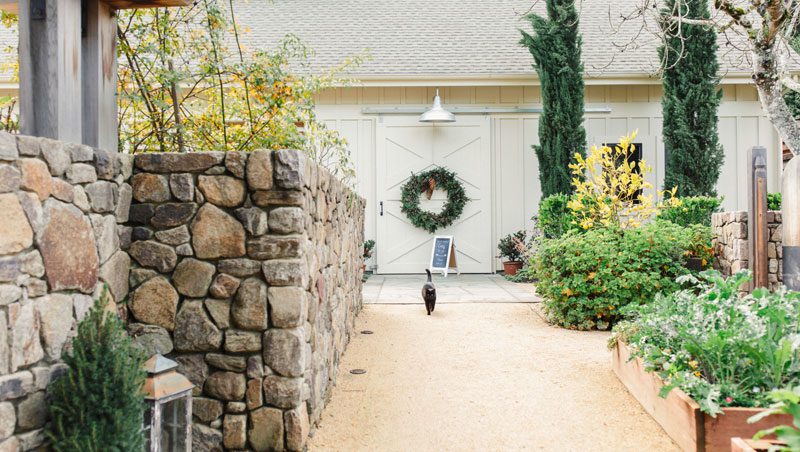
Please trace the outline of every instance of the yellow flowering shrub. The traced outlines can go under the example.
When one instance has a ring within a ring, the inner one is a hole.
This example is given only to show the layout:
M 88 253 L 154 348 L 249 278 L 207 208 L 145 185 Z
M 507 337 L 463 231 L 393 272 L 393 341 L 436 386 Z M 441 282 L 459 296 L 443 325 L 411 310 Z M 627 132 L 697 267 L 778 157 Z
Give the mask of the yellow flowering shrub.
M 573 176 L 572 183 L 575 192 L 567 205 L 574 214 L 576 223 L 583 229 L 588 229 L 598 226 L 618 225 L 622 228 L 637 227 L 644 221 L 651 218 L 664 206 L 673 206 L 680 202 L 675 196 L 676 188 L 661 193 L 662 196 L 670 195 L 669 200 L 662 204 L 655 203 L 652 195 L 646 191 L 654 187 L 646 179 L 653 169 L 643 160 L 630 161 L 635 149 L 633 145 L 637 132 L 620 138 L 620 143 L 614 147 L 606 146 L 592 146 L 587 156 L 583 158 L 580 154 L 575 153 L 575 162 L 569 165 Z

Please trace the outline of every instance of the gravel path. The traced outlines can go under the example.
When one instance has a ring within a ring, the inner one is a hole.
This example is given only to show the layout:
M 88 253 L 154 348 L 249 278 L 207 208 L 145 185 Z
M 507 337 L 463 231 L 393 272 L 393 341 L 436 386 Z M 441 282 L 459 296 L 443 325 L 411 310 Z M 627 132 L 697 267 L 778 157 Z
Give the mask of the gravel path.
M 422 305 L 367 305 L 357 321 L 357 330 L 373 330 L 374 335 L 356 334 L 343 358 L 337 385 L 309 446 L 309 450 L 366 451 L 412 450 L 416 452 L 451 450 L 665 451 L 678 449 L 618 381 L 610 369 L 610 353 L 606 348 L 607 333 L 570 331 L 547 326 L 531 304 L 475 304 L 442 305 L 428 318 Z M 356 367 L 368 370 L 365 375 L 353 375 L 348 372 Z

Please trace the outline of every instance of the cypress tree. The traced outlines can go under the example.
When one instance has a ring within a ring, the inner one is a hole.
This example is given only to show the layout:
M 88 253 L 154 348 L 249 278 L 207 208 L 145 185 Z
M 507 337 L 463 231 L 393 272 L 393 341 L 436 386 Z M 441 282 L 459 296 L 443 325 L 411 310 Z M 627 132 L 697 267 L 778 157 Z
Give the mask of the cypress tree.
M 69 368 L 65 374 L 53 382 L 49 389 L 51 401 L 50 408 L 52 420 L 47 433 L 54 451 L 141 451 L 144 446 L 142 429 L 145 404 L 142 390 L 145 374 L 142 368 L 144 357 L 142 353 L 135 349 L 120 320 L 106 309 L 108 302 L 107 288 L 86 316 L 78 325 L 77 335 L 72 342 L 72 354 L 64 353 L 62 358 Z
M 543 198 L 557 193 L 570 194 L 572 190 L 569 166 L 576 152 L 585 156 L 586 136 L 583 125 L 584 99 L 583 66 L 581 62 L 581 38 L 578 32 L 579 17 L 575 5 L 575 0 L 546 0 L 547 18 L 533 13 L 526 16 L 533 28 L 532 35 L 521 30 L 522 36 L 521 44 L 527 47 L 532 55 L 541 86 L 543 111 L 539 119 L 539 145 L 533 146 L 539 163 L 539 176 Z
M 664 188 L 677 187 L 679 196 L 716 196 L 716 186 L 724 159 L 724 152 L 718 138 L 717 127 L 718 120 L 717 111 L 723 92 L 718 89 L 718 70 L 716 34 L 711 26 L 681 23 L 666 20 L 661 23 L 665 41 L 659 49 L 659 56 L 664 67 L 662 107 L 663 113 L 663 134 L 666 156 Z M 706 19 L 711 18 L 707 0 L 667 0 L 663 12 L 664 16 L 672 15 L 679 10 L 684 17 L 694 19 Z

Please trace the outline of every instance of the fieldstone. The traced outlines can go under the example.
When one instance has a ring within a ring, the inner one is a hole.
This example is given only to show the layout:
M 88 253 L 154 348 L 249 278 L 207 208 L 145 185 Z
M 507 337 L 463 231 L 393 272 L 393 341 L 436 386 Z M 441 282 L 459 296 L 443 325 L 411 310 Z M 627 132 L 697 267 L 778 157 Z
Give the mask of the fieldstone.
M 90 217 L 93 228 L 96 241 L 99 260 L 101 264 L 106 262 L 119 248 L 119 236 L 117 232 L 117 227 L 116 218 L 112 215 L 105 215 L 92 214 Z
M 263 330 L 267 328 L 268 324 L 267 299 L 267 286 L 264 282 L 257 278 L 248 278 L 242 282 L 233 303 L 231 312 L 234 323 L 242 329 L 257 330 Z
M 176 246 L 188 242 L 191 238 L 187 225 L 182 225 L 172 229 L 158 231 L 154 234 L 157 240 L 168 245 Z
M 154 234 L 152 230 L 148 228 L 144 227 L 133 227 L 131 234 L 133 242 L 149 240 L 153 238 Z
M 167 229 L 176 227 L 188 223 L 195 213 L 197 208 L 196 204 L 190 203 L 167 203 L 156 206 L 153 217 L 150 220 L 150 224 L 157 229 Z
M 225 158 L 225 166 L 229 172 L 233 174 L 237 177 L 241 179 L 245 177 L 245 169 L 248 156 L 248 153 L 244 152 L 240 152 L 227 152 Z
M 88 196 L 86 192 L 82 186 L 73 186 L 73 204 L 78 207 L 81 211 L 86 212 L 91 211 L 91 205 Z
M 12 436 L 4 440 L 0 441 L 0 452 L 19 452 L 21 449 L 21 445 L 19 440 L 16 436 Z
M 248 440 L 252 449 L 257 452 L 268 451 L 280 451 L 284 450 L 284 431 L 283 412 L 279 409 L 267 407 L 262 407 L 250 413 L 248 433 Z
M 24 399 L 17 407 L 17 428 L 23 431 L 43 427 L 49 416 L 49 411 L 45 392 L 41 391 L 37 391 Z
M 129 273 L 131 262 L 128 253 L 121 251 L 116 251 L 101 267 L 99 273 L 100 279 L 107 284 L 111 293 L 115 300 L 121 300 L 125 298 L 129 292 Z
M 0 160 L 12 161 L 17 159 L 19 154 L 18 152 L 17 143 L 15 136 L 7 132 L 0 132 Z
M 30 246 L 33 242 L 33 231 L 21 204 L 17 196 L 13 193 L 0 194 L 0 210 L 3 214 L 0 217 L 0 231 L 4 231 L 0 235 L 0 255 L 17 253 Z
M 20 274 L 20 265 L 19 258 L 15 256 L 11 256 L 13 257 L 0 258 L 0 282 L 14 282 Z
M 0 166 L 0 193 L 4 193 L 16 191 L 20 188 L 21 180 L 21 171 L 10 165 L 4 164 Z
M 269 235 L 259 237 L 252 239 L 247 242 L 247 253 L 249 257 L 259 260 L 265 260 L 280 259 L 300 257 L 301 253 L 301 238 L 297 236 L 273 236 Z
M 151 153 L 139 154 L 134 157 L 134 163 L 135 167 L 143 171 L 159 173 L 196 172 L 202 172 L 214 166 L 222 163 L 225 155 L 223 152 L 195 152 L 191 153 Z
M 177 256 L 173 248 L 151 240 L 134 242 L 129 249 L 129 253 L 141 266 L 156 269 L 162 273 L 166 273 L 171 271 L 175 268 L 177 261 Z
M 205 362 L 203 354 L 190 354 L 186 355 L 179 355 L 173 358 L 179 365 L 177 370 L 192 382 L 195 386 L 192 391 L 193 396 L 198 396 L 202 393 L 202 389 L 209 372 L 208 366 Z
M 287 409 L 299 406 L 302 402 L 302 394 L 304 378 L 289 378 L 276 375 L 269 375 L 264 378 L 263 386 L 264 388 L 264 395 L 266 403 L 281 408 Z
M 61 294 L 51 294 L 45 297 L 37 298 L 34 302 L 40 320 L 41 330 L 41 337 L 44 344 L 44 348 L 47 354 L 51 359 L 56 360 L 60 359 L 62 350 L 66 342 L 73 323 L 73 311 L 72 296 Z
M 30 393 L 34 387 L 34 382 L 32 373 L 28 371 L 22 371 L 7 375 L 0 376 L 0 400 L 7 400 L 16 399 Z
M 43 366 L 35 367 L 31 369 L 34 379 L 35 388 L 38 390 L 43 391 L 47 389 L 52 382 L 64 375 L 69 369 L 67 365 L 62 362 L 53 365 L 49 367 Z
M 127 250 L 132 242 L 132 227 L 123 225 L 119 225 L 118 229 L 120 244 L 120 248 L 127 251 Z
M 40 139 L 36 137 L 20 135 L 17 135 L 17 146 L 19 155 L 26 156 L 38 156 L 41 152 Z
M 23 285 L 27 291 L 29 297 L 33 298 L 45 295 L 48 291 L 47 284 L 46 282 L 40 279 L 28 278 L 23 284 Z M 2 269 L 0 265 L 0 270 Z
M 298 327 L 304 324 L 306 319 L 307 307 L 307 297 L 304 289 L 297 287 L 270 287 L 268 291 L 268 297 L 270 309 L 270 316 L 273 326 L 280 328 L 287 328 Z
M 129 222 L 136 224 L 148 225 L 155 212 L 155 207 L 151 204 L 132 204 L 129 210 Z
M 133 199 L 140 202 L 149 203 L 158 203 L 165 202 L 170 200 L 170 189 L 167 177 L 163 175 L 148 173 L 139 173 L 134 175 L 131 181 Z
M 8 402 L 2 402 L 0 405 L 0 439 L 3 439 L 7 438 L 13 434 L 15 429 L 16 421 L 15 409 L 12 403 Z M 1 447 L 0 450 L 4 450 Z
M 297 207 L 279 207 L 272 210 L 269 214 L 269 228 L 274 233 L 286 234 L 301 233 L 304 231 L 305 215 L 302 209 Z
M 186 173 L 180 174 L 171 174 L 169 182 L 173 196 L 177 199 L 184 202 L 190 202 L 194 200 L 194 196 L 195 188 L 192 174 Z
M 191 226 L 193 249 L 198 257 L 204 259 L 239 257 L 245 255 L 245 231 L 241 224 L 228 214 L 211 204 L 205 204 L 199 210 Z
M 211 396 L 217 399 L 229 401 L 238 401 L 244 398 L 246 387 L 246 382 L 244 374 L 226 371 L 218 371 L 213 373 L 206 379 L 205 392 Z
M 181 261 L 175 269 L 172 277 L 173 283 L 178 292 L 186 296 L 195 298 L 204 297 L 207 293 L 216 269 L 214 265 L 210 263 L 190 258 Z
M 296 286 L 305 287 L 307 283 L 307 267 L 303 261 L 297 260 L 272 260 L 263 262 L 263 273 L 268 284 L 272 286 Z
M 173 346 L 171 338 L 168 331 L 160 326 L 137 323 L 132 323 L 127 326 L 128 335 L 132 338 L 134 343 L 149 356 L 156 354 L 166 355 L 172 352 Z
M 72 162 L 81 162 L 92 161 L 94 157 L 94 152 L 92 148 L 86 145 L 73 143 L 67 143 L 63 146 L 67 152 L 69 152 Z
M 129 284 L 131 287 L 135 287 L 152 278 L 160 274 L 154 270 L 150 269 L 138 268 L 132 268 L 130 271 Z
M 241 373 L 245 371 L 246 367 L 246 359 L 242 356 L 233 356 L 216 353 L 210 353 L 205 356 L 206 361 L 210 366 L 218 368 L 218 369 Z
M 0 312 L 0 329 L 4 334 L 0 335 L 0 375 L 8 373 L 10 368 L 10 362 L 9 360 L 10 356 L 8 328 L 8 324 L 6 314 L 5 312 Z
M 29 365 L 41 360 L 44 356 L 44 351 L 40 342 L 40 324 L 37 317 L 35 308 L 33 303 L 28 303 L 23 305 L 17 304 L 10 305 L 8 313 L 9 317 L 9 328 L 11 331 L 10 340 L 11 362 L 10 371 L 14 372 L 18 369 Z
M 286 436 L 286 444 L 288 450 L 299 451 L 305 450 L 306 442 L 310 432 L 310 423 L 306 407 L 303 403 L 296 408 L 288 411 L 284 413 Z
M 51 199 L 46 202 L 43 209 L 45 221 L 41 235 L 37 236 L 37 244 L 43 258 L 46 271 L 46 275 L 51 291 L 57 291 L 75 289 L 85 293 L 92 293 L 98 280 L 99 262 L 95 242 L 94 232 L 90 222 L 78 208 Z
M 193 397 L 192 402 L 192 415 L 202 422 L 208 424 L 219 418 L 223 413 L 223 403 L 218 400 L 204 397 Z
M 225 351 L 231 353 L 259 352 L 262 348 L 261 333 L 252 331 L 228 330 L 225 335 Z M 246 370 L 243 367 L 241 371 Z
M 249 208 L 240 208 L 235 211 L 235 215 L 243 225 L 247 231 L 249 233 L 254 236 L 259 236 L 268 232 L 268 218 L 267 214 L 263 209 L 256 207 L 251 207 Z
M 254 205 L 261 207 L 284 206 L 303 206 L 305 201 L 302 191 L 286 191 L 270 190 L 268 191 L 257 191 L 252 194 L 252 200 Z
M 97 181 L 97 176 L 94 166 L 83 163 L 74 163 L 66 170 L 66 177 L 70 184 L 80 184 L 91 183 Z
M 251 153 L 248 159 L 247 166 L 247 182 L 251 190 L 270 190 L 273 186 L 273 177 L 272 152 L 265 150 L 258 150 Z
M 44 139 L 41 143 L 41 153 L 47 163 L 50 173 L 54 176 L 61 176 L 64 174 L 71 164 L 71 159 L 69 153 L 65 151 L 64 144 L 58 141 L 49 139 Z
M 177 246 L 176 249 L 176 253 L 180 256 L 193 256 L 194 254 L 193 250 L 190 244 L 186 243 L 187 244 L 182 244 Z
M 226 413 L 236 413 L 234 414 L 243 413 L 246 411 L 246 403 L 242 402 L 227 402 L 225 409 Z
M 174 330 L 176 326 L 176 314 L 179 296 L 176 291 L 166 278 L 159 276 L 148 280 L 142 284 L 132 293 L 131 298 L 130 308 L 134 318 L 145 323 L 160 326 L 170 331 Z
M 245 397 L 246 403 L 246 408 L 249 412 L 259 407 L 263 406 L 263 394 L 262 383 L 261 379 L 251 379 L 247 381 L 247 385 Z
M 36 194 L 22 191 L 17 193 L 18 199 L 31 227 L 36 234 L 40 234 L 44 223 L 44 213 L 40 202 Z
M 229 414 L 225 416 L 223 423 L 223 443 L 226 449 L 242 449 L 246 447 L 247 437 L 247 432 L 246 428 L 247 420 L 247 415 L 233 414 Z
M 118 223 L 128 223 L 132 199 L 132 187 L 126 183 L 119 185 L 117 205 L 114 214 Z
M 24 451 L 29 451 L 34 450 L 40 448 L 44 444 L 46 437 L 43 429 L 38 429 L 15 435 L 19 441 L 19 447 Z
M 205 312 L 202 301 L 192 300 L 185 300 L 176 318 L 176 325 L 174 335 L 174 343 L 175 347 L 178 351 L 193 352 L 197 352 L 214 351 L 219 349 L 222 343 L 222 334 L 214 324 L 208 317 Z
M 304 181 L 303 179 L 305 172 L 305 158 L 298 150 L 279 150 L 274 153 L 274 176 L 275 184 L 280 188 L 294 190 L 299 190 L 303 188 Z
M 222 273 L 217 275 L 217 276 L 209 289 L 209 293 L 215 298 L 220 298 L 220 299 L 232 297 L 236 292 L 240 284 L 240 280 L 239 279 L 227 274 Z
M 46 273 L 41 255 L 37 250 L 33 250 L 24 254 L 20 259 L 20 270 L 24 273 L 36 277 L 41 277 Z
M 113 213 L 117 196 L 117 186 L 111 182 L 105 181 L 98 181 L 85 186 L 85 190 L 89 200 L 92 210 L 98 213 Z
M 261 271 L 262 267 L 260 262 L 254 260 L 243 258 L 236 259 L 229 259 L 218 261 L 217 268 L 220 273 L 226 273 L 241 278 L 256 275 Z
M 219 329 L 227 329 L 230 325 L 230 301 L 225 299 L 213 299 L 209 298 L 204 301 L 205 306 L 214 322 Z
M 68 182 L 62 179 L 53 177 L 51 180 L 51 196 L 61 201 L 68 203 L 74 202 L 74 194 L 75 192 L 73 186 Z
M 221 207 L 235 207 L 239 205 L 244 201 L 245 195 L 245 189 L 243 181 L 229 176 L 208 176 L 202 175 L 198 177 L 198 186 L 208 202 Z
M 17 162 L 18 167 L 21 172 L 20 188 L 36 193 L 40 201 L 47 199 L 50 195 L 52 190 L 52 179 L 47 164 L 39 159 L 22 159 Z
M 91 296 L 83 294 L 73 294 L 73 307 L 75 318 L 79 322 L 85 318 L 91 308 L 93 307 L 94 301 Z
M 299 377 L 303 375 L 305 359 L 305 338 L 300 329 L 270 329 L 265 333 L 264 340 L 264 351 L 263 355 L 265 364 L 278 374 L 288 377 Z
M 5 306 L 16 301 L 20 299 L 22 295 L 22 289 L 16 285 L 6 284 L 0 284 L 0 306 Z
M 213 452 L 223 452 L 223 436 L 220 431 L 198 423 L 193 423 L 192 430 L 192 450 L 196 451 Z
M 119 172 L 123 172 L 123 179 L 129 179 L 132 169 L 131 156 L 115 152 L 102 149 L 95 149 L 93 162 L 99 179 L 108 180 L 112 180 Z
M 261 379 L 264 375 L 264 371 L 263 360 L 260 355 L 255 355 L 248 357 L 247 366 L 247 374 L 248 378 Z

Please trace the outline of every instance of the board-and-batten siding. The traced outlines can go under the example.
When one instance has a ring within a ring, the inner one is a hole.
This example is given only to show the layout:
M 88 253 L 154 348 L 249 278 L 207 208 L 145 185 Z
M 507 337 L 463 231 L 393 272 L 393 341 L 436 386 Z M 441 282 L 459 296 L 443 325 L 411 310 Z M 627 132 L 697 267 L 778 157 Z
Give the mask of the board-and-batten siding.
M 538 179 L 538 163 L 530 146 L 538 142 L 538 114 L 492 114 L 492 175 L 494 191 L 492 238 L 495 242 L 503 235 L 531 226 L 530 217 L 537 211 L 540 194 Z M 434 87 L 353 87 L 328 90 L 318 95 L 318 115 L 332 128 L 341 131 L 349 144 L 358 177 L 358 192 L 367 199 L 366 238 L 376 238 L 377 203 L 375 188 L 375 124 L 381 119 L 375 115 L 362 115 L 363 106 L 428 105 L 435 92 Z M 748 85 L 723 85 L 723 101 L 719 111 L 719 135 L 727 156 L 718 185 L 718 193 L 725 197 L 724 209 L 746 209 L 747 149 L 756 144 L 767 146 L 770 191 L 779 191 L 780 154 L 777 134 L 762 113 L 755 89 Z M 655 170 L 650 181 L 661 189 L 664 176 L 664 149 L 661 134 L 662 123 L 659 85 L 588 85 L 585 90 L 587 107 L 610 107 L 612 113 L 587 113 L 585 123 L 588 145 L 617 140 L 622 135 L 638 129 L 638 141 L 644 144 L 644 157 Z M 541 95 L 539 86 L 465 86 L 439 88 L 444 105 L 503 106 L 541 106 Z

